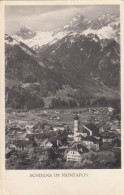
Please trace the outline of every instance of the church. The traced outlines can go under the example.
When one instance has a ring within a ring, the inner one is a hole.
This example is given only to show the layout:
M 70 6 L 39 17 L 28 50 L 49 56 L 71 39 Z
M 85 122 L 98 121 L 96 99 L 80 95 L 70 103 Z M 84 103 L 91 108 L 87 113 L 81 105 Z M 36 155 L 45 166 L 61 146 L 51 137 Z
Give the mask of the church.
M 100 139 L 99 134 L 99 130 L 95 125 L 91 124 L 83 125 L 82 123 L 80 126 L 79 116 L 77 115 L 75 115 L 74 120 L 74 141 L 76 142 L 80 142 L 84 143 L 87 147 L 89 149 L 96 148 L 94 149 L 99 150 L 99 141 Z
M 77 115 L 75 115 L 74 120 L 74 141 L 80 141 L 78 139 L 82 138 L 81 137 L 81 136 L 85 137 L 90 136 L 92 136 L 92 130 L 91 130 L 84 125 L 80 126 L 79 116 Z

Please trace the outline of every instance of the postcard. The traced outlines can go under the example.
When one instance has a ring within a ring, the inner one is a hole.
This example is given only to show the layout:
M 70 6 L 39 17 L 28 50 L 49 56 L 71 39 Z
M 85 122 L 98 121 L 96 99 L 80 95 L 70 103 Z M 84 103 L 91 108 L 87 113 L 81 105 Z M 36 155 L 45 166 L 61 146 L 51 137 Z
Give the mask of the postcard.
M 1 64 L 0 79 L 0 101 L 1 141 L 0 147 L 1 151 L 1 195 L 42 195 L 56 195 L 60 194 L 85 195 L 104 195 L 108 194 L 117 195 L 121 195 L 124 193 L 123 186 L 124 175 L 123 164 L 123 76 L 124 59 L 123 55 L 124 45 L 124 12 L 124 1 L 0 1 L 1 18 L 0 31 L 1 36 L 0 53 Z

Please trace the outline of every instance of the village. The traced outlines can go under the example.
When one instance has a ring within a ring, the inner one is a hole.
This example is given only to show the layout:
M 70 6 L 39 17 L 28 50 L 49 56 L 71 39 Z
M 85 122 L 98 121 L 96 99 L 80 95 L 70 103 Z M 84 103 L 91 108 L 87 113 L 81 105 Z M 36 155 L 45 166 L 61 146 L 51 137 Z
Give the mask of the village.
M 97 168 L 120 168 L 121 150 L 121 126 L 119 118 L 115 117 L 114 113 L 114 109 L 111 107 L 98 107 L 96 108 L 75 109 L 55 110 L 32 110 L 26 111 L 18 110 L 11 110 L 7 112 L 6 117 L 6 144 L 5 148 L 6 152 L 6 169 L 69 169 L 78 168 L 76 169 L 85 168 Z

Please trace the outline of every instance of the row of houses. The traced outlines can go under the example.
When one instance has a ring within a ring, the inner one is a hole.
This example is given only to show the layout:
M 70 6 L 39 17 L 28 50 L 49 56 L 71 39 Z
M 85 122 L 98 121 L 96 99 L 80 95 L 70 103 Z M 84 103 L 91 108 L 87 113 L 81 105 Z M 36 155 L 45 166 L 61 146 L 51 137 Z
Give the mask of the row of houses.
M 24 150 L 29 149 L 29 150 L 34 147 L 35 141 L 38 145 L 38 146 L 42 151 L 42 148 L 48 149 L 53 148 L 55 147 L 58 154 L 60 156 L 63 158 L 65 157 L 67 161 L 81 162 L 81 155 L 92 150 L 98 151 L 101 147 L 110 147 L 110 145 L 114 147 L 119 147 L 120 141 L 120 139 L 116 140 L 114 135 L 116 134 L 110 136 L 110 132 L 107 136 L 104 132 L 100 132 L 98 128 L 94 125 L 92 123 L 79 125 L 79 117 L 75 115 L 74 120 L 74 131 L 67 134 L 65 138 L 66 142 L 61 143 L 61 137 L 59 141 L 58 138 L 54 138 L 57 140 L 54 140 L 54 142 L 47 138 L 43 140 L 41 135 L 41 140 L 34 140 L 29 139 L 29 136 L 35 134 L 33 130 L 34 126 L 29 124 L 28 126 L 27 124 L 25 131 L 22 132 L 22 130 L 16 129 L 11 129 L 11 133 L 14 132 L 14 133 L 13 137 L 16 133 L 16 139 L 13 145 L 9 145 L 7 149 L 10 150 Z M 56 132 L 59 131 L 63 131 L 66 129 L 66 125 L 62 124 L 57 124 L 53 125 L 45 123 L 43 128 L 46 129 L 49 127 L 48 129 L 49 129 Z

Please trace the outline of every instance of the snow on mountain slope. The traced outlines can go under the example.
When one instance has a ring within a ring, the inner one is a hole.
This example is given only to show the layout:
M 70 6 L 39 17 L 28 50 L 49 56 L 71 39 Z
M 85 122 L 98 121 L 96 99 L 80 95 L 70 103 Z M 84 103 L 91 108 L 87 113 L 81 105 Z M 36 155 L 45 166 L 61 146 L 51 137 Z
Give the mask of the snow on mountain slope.
M 30 47 L 37 50 L 40 47 L 47 44 L 51 45 L 63 38 L 67 35 L 70 34 L 74 36 L 78 34 L 80 35 L 81 34 L 87 36 L 90 34 L 93 34 L 98 36 L 100 40 L 105 39 L 113 39 L 117 42 L 119 42 L 120 36 L 120 19 L 121 18 L 110 15 L 104 15 L 93 21 L 88 20 L 87 18 L 81 15 L 77 15 L 79 16 L 74 17 L 69 23 L 59 29 L 57 29 L 53 31 L 42 32 L 38 31 L 34 32 L 27 27 L 24 27 L 20 29 L 21 30 L 12 36 L 12 37 L 17 40 L 23 42 Z
M 97 35 L 99 38 L 100 39 L 110 39 L 115 37 L 115 33 L 112 28 L 113 27 L 107 26 L 104 27 L 99 30 L 88 29 L 82 33 L 82 34 L 86 36 L 92 33 L 93 34 Z
M 64 37 L 68 34 L 73 32 L 74 33 L 79 33 L 85 30 L 89 27 L 91 26 L 91 21 L 90 21 L 86 18 L 83 16 L 79 15 L 77 16 L 71 20 L 68 24 L 63 27 L 59 29 L 56 29 L 53 31 L 42 32 L 38 31 L 34 32 L 28 27 L 21 27 L 19 31 L 20 32 L 15 33 L 12 37 L 19 41 L 21 41 L 28 45 L 30 47 L 36 49 L 39 47 L 41 47 L 49 43 L 50 45 L 56 42 Z M 32 38 L 31 36 L 32 34 Z
M 83 32 L 81 33 L 86 36 L 92 33 L 93 34 L 98 36 L 100 40 L 105 39 L 113 39 L 117 42 L 119 42 L 120 34 L 120 21 L 119 17 L 110 16 L 106 15 L 103 15 L 103 16 L 97 19 L 97 21 L 93 22 L 92 26 L 93 27 L 89 28 Z
M 29 55 L 35 56 L 35 52 L 30 48 L 22 42 L 18 40 L 17 40 L 10 36 L 6 34 L 5 35 L 5 44 L 12 46 L 18 46 L 19 47 L 25 52 Z
M 11 37 L 14 37 L 16 40 L 21 41 L 22 41 L 30 47 L 38 46 L 40 47 L 51 42 L 55 42 L 60 39 L 64 37 L 66 34 L 65 32 L 60 32 L 54 35 L 53 32 L 54 31 L 45 32 L 41 32 L 37 31 L 35 36 L 33 38 L 29 39 L 23 39 L 16 34 Z
M 5 36 L 6 66 L 6 76 L 8 80 L 10 79 L 18 80 L 22 83 L 39 83 L 40 87 L 38 95 L 48 97 L 51 93 L 51 97 L 56 94 L 57 89 L 62 89 L 62 85 L 68 85 L 74 89 L 78 89 L 82 98 L 93 97 L 97 97 L 118 98 L 120 90 L 120 47 L 119 43 L 120 31 L 120 22 L 119 17 L 114 17 L 104 16 L 96 20 L 98 21 L 90 21 L 83 16 L 79 16 L 74 18 L 66 25 L 54 31 L 44 32 L 35 32 L 28 27 L 24 27 L 18 32 L 11 37 L 7 35 Z M 33 89 L 29 87 L 31 94 Z M 36 54 L 31 56 L 33 52 Z

